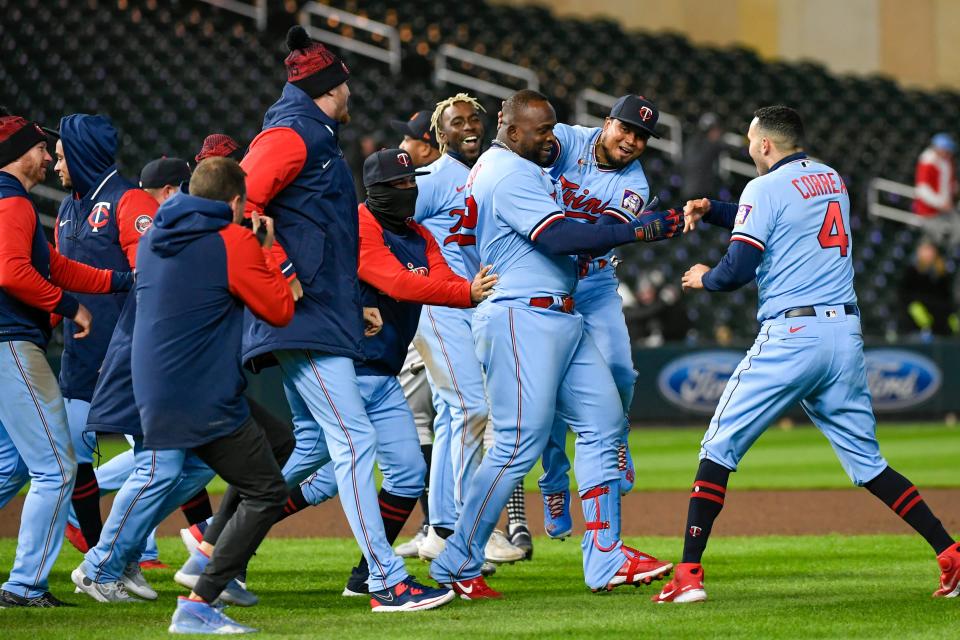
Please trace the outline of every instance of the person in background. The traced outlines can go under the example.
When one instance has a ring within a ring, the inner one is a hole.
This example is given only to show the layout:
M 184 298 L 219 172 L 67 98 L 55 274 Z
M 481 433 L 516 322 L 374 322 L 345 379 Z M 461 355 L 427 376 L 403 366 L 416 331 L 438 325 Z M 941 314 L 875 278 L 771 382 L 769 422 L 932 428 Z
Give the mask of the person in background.
M 945 336 L 957 332 L 956 308 L 953 297 L 953 277 L 947 271 L 936 244 L 925 238 L 917 246 L 914 259 L 907 268 L 899 285 L 898 291 L 899 309 L 899 324 L 902 333 L 908 334 L 918 332 L 940 336 Z
M 949 237 L 953 244 L 960 242 L 960 215 L 956 210 L 956 201 L 958 193 L 958 184 L 954 159 L 956 148 L 956 142 L 950 134 L 941 131 L 933 136 L 929 145 L 920 155 L 917 162 L 915 174 L 915 198 L 913 202 L 913 211 L 926 219 L 926 227 L 928 232 L 938 243 Z
M 682 180 L 682 198 L 687 199 L 698 198 L 705 194 L 716 194 L 719 188 L 718 167 L 719 156 L 723 149 L 723 130 L 715 113 L 707 112 L 700 117 L 696 132 L 685 143 L 681 162 Z
M 403 135 L 403 139 L 398 147 L 409 154 L 415 166 L 427 166 L 441 156 L 435 132 L 431 127 L 432 111 L 428 110 L 422 110 L 415 113 L 406 121 L 400 121 L 394 120 L 390 122 L 392 128 Z

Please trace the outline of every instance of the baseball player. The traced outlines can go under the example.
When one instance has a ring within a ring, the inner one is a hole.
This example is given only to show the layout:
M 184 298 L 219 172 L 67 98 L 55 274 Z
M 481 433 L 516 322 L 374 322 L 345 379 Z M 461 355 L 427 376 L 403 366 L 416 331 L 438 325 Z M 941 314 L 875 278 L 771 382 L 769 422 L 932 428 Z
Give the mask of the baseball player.
M 360 205 L 360 245 L 359 274 L 362 292 L 379 308 L 384 322 L 383 331 L 364 340 L 364 359 L 356 368 L 367 414 L 377 431 L 377 460 L 385 478 L 378 500 L 388 542 L 393 543 L 423 491 L 426 470 L 412 414 L 397 379 L 408 347 L 417 329 L 422 304 L 447 305 L 461 308 L 472 307 L 490 294 L 497 278 L 482 267 L 472 283 L 454 274 L 446 264 L 438 245 L 428 231 L 411 220 L 417 198 L 416 173 L 409 154 L 399 149 L 388 149 L 372 154 L 364 162 L 364 186 L 368 193 L 366 202 Z M 285 513 L 292 513 L 303 504 L 318 504 L 336 495 L 337 488 L 332 465 L 328 464 L 292 491 Z M 344 595 L 367 595 L 368 566 L 362 558 L 344 589 Z
M 489 417 L 482 370 L 472 347 L 471 323 L 474 310 L 424 306 L 414 343 L 423 358 L 438 414 L 434 424 L 434 440 L 429 499 L 431 527 L 418 549 L 419 558 L 432 561 L 443 550 L 445 538 L 451 535 L 461 509 L 465 493 L 482 455 L 483 436 Z M 467 175 L 480 154 L 484 128 L 480 115 L 483 109 L 473 97 L 462 93 L 438 102 L 430 120 L 440 145 L 441 157 L 429 166 L 430 174 L 417 178 L 419 192 L 415 219 L 432 233 L 451 269 L 459 276 L 471 280 L 480 269 L 475 233 L 476 219 L 464 206 L 464 191 Z M 527 552 L 511 544 L 498 531 L 491 539 L 486 558 L 492 562 L 511 562 L 523 559 Z
M 129 291 L 133 276 L 127 271 L 100 270 L 64 257 L 48 243 L 27 192 L 45 179 L 46 169 L 52 159 L 47 149 L 48 137 L 38 125 L 15 115 L 0 116 L 0 361 L 0 503 L 3 507 L 29 479 L 31 486 L 24 502 L 13 569 L 0 590 L 0 607 L 58 607 L 64 604 L 48 592 L 48 576 L 62 544 L 70 494 L 74 486 L 76 463 L 62 394 L 44 353 L 51 334 L 50 312 L 71 319 L 71 340 L 83 340 L 91 334 L 92 317 L 86 306 L 62 288 L 87 293 Z
M 103 116 L 76 114 L 61 119 L 56 150 L 57 162 L 55 168 L 63 186 L 72 192 L 61 203 L 58 213 L 55 239 L 58 250 L 65 256 L 95 267 L 127 271 L 132 270 L 138 239 L 149 226 L 157 206 L 156 201 L 119 173 L 115 161 L 119 135 L 109 119 Z M 93 391 L 112 334 L 127 296 L 123 293 L 109 296 L 79 297 L 98 320 L 88 338 L 77 342 L 71 336 L 76 331 L 69 319 L 64 321 L 64 348 L 59 379 L 64 398 L 78 465 L 72 504 L 85 540 L 91 547 L 99 538 L 102 522 L 99 506 L 100 492 L 91 461 L 97 440 L 93 431 L 84 435 Z
M 803 151 L 804 128 L 798 112 L 782 105 L 757 109 L 748 131 L 749 151 L 760 175 L 746 185 L 738 205 L 702 199 L 686 203 L 687 229 L 701 220 L 732 230 L 728 252 L 715 268 L 696 264 L 683 275 L 683 287 L 711 291 L 733 291 L 756 278 L 758 283 L 760 332 L 754 344 L 729 379 L 701 445 L 700 461 L 690 498 L 682 559 L 675 576 L 653 601 L 685 603 L 706 600 L 701 560 L 714 522 L 724 504 L 729 476 L 755 441 L 781 413 L 799 401 L 811 420 L 826 436 L 854 484 L 867 488 L 923 536 L 937 555 L 942 574 L 935 597 L 954 597 L 960 594 L 960 550 L 909 480 L 892 469 L 880 454 L 865 369 L 860 315 L 854 290 L 849 197 L 843 180 L 833 168 L 808 158 Z
M 657 137 L 658 108 L 643 96 L 624 95 L 614 104 L 602 127 L 591 128 L 558 124 L 554 131 L 557 141 L 556 157 L 550 170 L 551 176 L 559 182 L 561 199 L 568 218 L 594 224 L 603 215 L 611 215 L 622 221 L 632 220 L 642 213 L 650 199 L 647 180 L 639 161 L 650 136 Z M 593 340 L 611 371 L 622 403 L 624 435 L 618 449 L 618 468 L 620 472 L 620 492 L 624 495 L 631 490 L 634 480 L 634 470 L 628 444 L 629 422 L 627 418 L 632 401 L 636 376 L 633 364 L 631 344 L 624 319 L 615 268 L 617 259 L 612 251 L 605 255 L 580 261 L 580 279 L 574 297 L 577 311 L 583 316 L 584 330 Z M 569 478 L 570 464 L 565 451 L 567 426 L 558 418 L 543 456 L 544 473 L 539 482 L 544 501 L 545 530 L 550 537 L 563 538 L 571 533 Z
M 546 97 L 534 91 L 523 90 L 506 99 L 496 141 L 477 161 L 464 186 L 469 219 L 475 221 L 480 260 L 498 273 L 499 281 L 492 296 L 477 308 L 472 326 L 478 358 L 483 365 L 491 404 L 495 443 L 484 458 L 466 492 L 463 509 L 444 551 L 431 565 L 431 576 L 466 599 L 499 598 L 480 575 L 483 547 L 512 491 L 541 455 L 558 411 L 577 434 L 576 470 L 587 528 L 582 542 L 585 582 L 594 590 L 611 589 L 620 584 L 638 584 L 665 576 L 673 567 L 624 545 L 620 539 L 620 499 L 617 448 L 622 438 L 623 413 L 613 377 L 575 310 L 571 295 L 577 283 L 577 262 L 571 255 L 603 255 L 614 246 L 639 240 L 654 241 L 673 236 L 679 220 L 664 213 L 650 213 L 625 223 L 609 216 L 605 224 L 584 225 L 565 218 L 555 185 L 544 168 L 554 152 L 556 115 Z
M 263 131 L 254 139 L 242 163 L 248 174 L 248 209 L 265 212 L 276 220 L 277 240 L 289 254 L 290 264 L 303 286 L 304 296 L 297 306 L 293 321 L 279 330 L 253 320 L 245 334 L 243 359 L 253 369 L 278 362 L 294 417 L 296 447 L 283 469 L 289 487 L 294 487 L 332 458 L 342 507 L 369 566 L 371 599 L 379 604 L 373 611 L 421 611 L 444 604 L 444 594 L 414 582 L 386 540 L 373 477 L 376 433 L 366 413 L 353 362 L 361 357 L 365 321 L 371 336 L 382 323 L 377 309 L 361 307 L 357 271 L 358 237 L 357 203 L 352 177 L 337 142 L 337 129 L 348 121 L 349 73 L 343 62 L 296 25 L 288 33 L 287 83 L 279 100 L 266 112 Z
M 436 134 L 432 126 L 432 112 L 428 110 L 420 110 L 411 115 L 409 119 L 405 121 L 392 120 L 389 125 L 397 132 L 402 134 L 403 138 L 398 147 L 409 154 L 415 166 L 426 166 L 437 160 L 441 154 Z

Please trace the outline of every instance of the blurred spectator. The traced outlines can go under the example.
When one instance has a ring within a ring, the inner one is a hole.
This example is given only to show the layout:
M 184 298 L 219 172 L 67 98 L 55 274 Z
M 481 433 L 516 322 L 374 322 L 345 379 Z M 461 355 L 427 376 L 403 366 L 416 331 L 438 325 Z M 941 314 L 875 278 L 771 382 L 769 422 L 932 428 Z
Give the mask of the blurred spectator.
M 347 147 L 344 154 L 353 175 L 358 201 L 363 202 L 366 198 L 366 192 L 362 182 L 362 169 L 365 159 L 370 155 L 384 147 L 383 141 L 378 134 L 370 134 L 362 136 L 355 142 Z
M 934 135 L 929 146 L 922 152 L 917 161 L 915 176 L 915 185 L 916 193 L 913 205 L 914 212 L 929 219 L 927 225 L 928 232 L 938 241 L 942 241 L 949 235 L 953 243 L 960 241 L 960 218 L 955 209 L 958 187 L 954 157 L 956 143 L 948 133 L 939 133 Z
M 734 336 L 733 337 L 733 332 L 729 325 L 721 324 L 716 326 L 714 333 L 714 340 L 719 347 L 728 347 L 732 345 Z
M 900 314 L 900 331 L 907 334 L 919 332 L 936 335 L 949 335 L 956 331 L 950 326 L 956 324 L 954 303 L 952 295 L 953 278 L 946 270 L 944 262 L 936 245 L 929 240 L 922 240 L 917 247 L 914 260 L 905 272 L 898 291 Z
M 715 113 L 707 112 L 700 117 L 696 133 L 688 139 L 684 146 L 681 168 L 683 181 L 681 194 L 684 200 L 696 198 L 716 196 L 719 188 L 718 166 L 719 156 L 723 149 L 722 137 L 724 132 Z
M 636 305 L 624 305 L 624 313 L 632 343 L 637 346 L 656 347 L 668 342 L 684 341 L 691 327 L 687 315 L 685 304 L 678 287 L 671 284 L 664 284 L 662 274 L 655 271 L 639 279 L 636 290 Z

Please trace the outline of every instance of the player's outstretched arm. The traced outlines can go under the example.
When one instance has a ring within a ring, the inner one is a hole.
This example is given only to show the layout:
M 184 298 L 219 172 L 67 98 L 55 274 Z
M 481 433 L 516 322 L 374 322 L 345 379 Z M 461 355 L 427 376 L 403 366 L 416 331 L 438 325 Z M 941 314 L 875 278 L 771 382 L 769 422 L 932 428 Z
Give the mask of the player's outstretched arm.
M 579 222 L 563 218 L 560 212 L 547 216 L 541 224 L 537 226 L 529 238 L 548 253 L 566 255 L 578 254 L 595 255 L 602 255 L 614 247 L 637 241 L 653 242 L 670 238 L 678 233 L 681 215 L 675 209 L 666 211 L 645 213 L 630 222 L 610 223 L 608 219 L 601 224 L 585 225 Z
M 726 254 L 717 266 L 712 269 L 702 264 L 694 265 L 683 275 L 682 284 L 684 289 L 705 289 L 709 291 L 733 291 L 743 286 L 753 280 L 762 258 L 763 251 L 752 245 L 742 242 L 732 241 Z
M 695 229 L 698 222 L 702 221 L 715 226 L 720 226 L 732 230 L 734 226 L 738 207 L 737 203 L 701 198 L 700 199 L 688 200 L 683 209 L 684 225 L 683 233 L 686 233 Z

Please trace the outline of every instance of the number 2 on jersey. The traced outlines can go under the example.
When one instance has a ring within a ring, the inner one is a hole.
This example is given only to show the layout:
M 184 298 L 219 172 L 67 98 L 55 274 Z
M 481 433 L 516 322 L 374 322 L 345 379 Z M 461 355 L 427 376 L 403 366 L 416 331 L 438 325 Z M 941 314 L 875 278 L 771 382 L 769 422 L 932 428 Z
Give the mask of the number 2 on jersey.
M 849 238 L 844 226 L 841 207 L 839 201 L 831 201 L 828 205 L 823 223 L 818 234 L 818 240 L 822 248 L 826 249 L 837 247 L 840 249 L 840 255 L 845 258 L 848 254 Z

